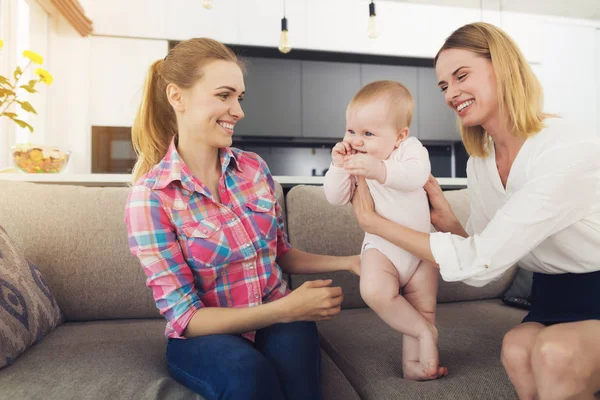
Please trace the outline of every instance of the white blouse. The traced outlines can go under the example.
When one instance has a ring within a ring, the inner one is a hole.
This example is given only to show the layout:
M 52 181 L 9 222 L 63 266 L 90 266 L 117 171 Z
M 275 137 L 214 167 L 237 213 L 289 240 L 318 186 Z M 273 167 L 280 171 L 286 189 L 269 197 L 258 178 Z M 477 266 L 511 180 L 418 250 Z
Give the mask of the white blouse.
M 546 128 L 526 140 L 512 165 L 505 190 L 502 184 L 496 166 L 494 149 L 486 158 L 471 157 L 467 164 L 468 189 L 470 198 L 470 215 L 466 229 L 470 236 L 466 238 L 448 233 L 432 233 L 430 237 L 431 250 L 445 281 L 462 281 L 473 286 L 482 286 L 498 278 L 515 263 L 528 270 L 550 274 L 590 272 L 600 270 L 600 139 L 592 132 L 585 133 L 575 129 L 563 119 L 553 118 L 545 120 Z

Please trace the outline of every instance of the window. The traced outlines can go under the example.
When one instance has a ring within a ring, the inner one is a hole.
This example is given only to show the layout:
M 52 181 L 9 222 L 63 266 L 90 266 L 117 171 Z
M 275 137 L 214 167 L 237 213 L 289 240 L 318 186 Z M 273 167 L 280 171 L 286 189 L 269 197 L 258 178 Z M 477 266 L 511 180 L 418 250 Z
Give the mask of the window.
M 17 65 L 23 67 L 29 61 L 22 56 L 24 50 L 32 50 L 47 59 L 48 41 L 48 15 L 35 0 L 0 0 L 0 36 L 4 41 L 4 47 L 0 54 L 0 70 L 4 76 L 11 77 Z M 27 128 L 21 128 L 6 118 L 0 118 L 0 168 L 12 165 L 9 149 L 11 145 L 30 141 L 43 143 L 46 124 L 46 90 L 45 85 L 38 85 L 38 93 L 30 94 L 23 90 L 19 94 L 19 98 L 25 101 L 29 101 L 37 111 L 37 115 L 18 110 L 19 118 L 30 124 L 34 129 L 34 135 Z M 36 66 L 32 65 L 25 72 L 19 82 L 26 82 L 30 79 L 34 79 Z

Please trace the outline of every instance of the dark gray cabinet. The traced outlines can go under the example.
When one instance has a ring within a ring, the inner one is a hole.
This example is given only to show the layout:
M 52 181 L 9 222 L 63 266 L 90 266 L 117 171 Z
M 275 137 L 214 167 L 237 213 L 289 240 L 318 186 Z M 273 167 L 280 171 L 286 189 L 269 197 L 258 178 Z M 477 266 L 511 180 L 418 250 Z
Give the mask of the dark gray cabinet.
M 444 99 L 444 95 L 438 87 L 435 72 L 433 68 L 418 68 L 418 102 L 415 104 L 418 110 L 419 139 L 423 141 L 461 141 L 457 123 L 457 117 L 454 111 L 447 106 Z
M 456 115 L 445 103 L 443 94 L 438 88 L 434 68 L 366 64 L 288 60 L 265 58 L 246 58 L 248 66 L 245 78 L 246 92 L 246 99 L 242 104 L 246 117 L 236 126 L 236 135 L 248 136 L 326 138 L 342 139 L 345 132 L 345 114 L 348 103 L 361 86 L 373 81 L 387 79 L 401 82 L 410 90 L 416 105 L 411 126 L 411 135 L 423 141 L 460 141 Z
M 379 80 L 391 80 L 399 82 L 405 85 L 411 93 L 415 107 L 410 130 L 410 135 L 419 138 L 419 120 L 418 116 L 420 111 L 418 106 L 418 78 L 417 67 L 398 66 L 386 65 L 361 64 L 361 87 L 371 82 Z
M 302 103 L 301 66 L 299 61 L 261 58 L 246 58 L 247 66 L 247 72 L 245 77 L 246 93 L 245 99 L 242 103 L 242 107 L 245 113 L 245 118 L 236 125 L 236 135 L 259 136 L 273 136 L 300 137 L 302 133 Z
M 352 98 L 360 88 L 360 64 L 346 63 L 302 61 L 302 136 L 307 137 L 315 137 L 342 138 L 345 133 L 345 125 L 346 107 Z

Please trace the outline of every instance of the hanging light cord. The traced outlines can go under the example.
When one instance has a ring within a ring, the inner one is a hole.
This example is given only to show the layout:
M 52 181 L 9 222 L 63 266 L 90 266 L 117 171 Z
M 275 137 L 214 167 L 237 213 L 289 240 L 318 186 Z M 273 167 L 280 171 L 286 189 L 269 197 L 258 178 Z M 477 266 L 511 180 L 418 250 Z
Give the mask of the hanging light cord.
M 483 0 L 480 0 L 480 22 L 483 22 Z

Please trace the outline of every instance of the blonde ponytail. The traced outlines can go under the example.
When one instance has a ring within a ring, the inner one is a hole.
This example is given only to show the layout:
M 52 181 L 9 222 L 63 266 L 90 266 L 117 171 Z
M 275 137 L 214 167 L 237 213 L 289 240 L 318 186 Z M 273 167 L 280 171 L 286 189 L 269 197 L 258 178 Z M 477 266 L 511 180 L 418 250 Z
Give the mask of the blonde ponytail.
M 160 73 L 160 67 L 164 60 L 157 60 L 150 67 L 145 81 L 141 103 L 132 127 L 132 143 L 138 157 L 132 173 L 132 182 L 134 183 L 145 174 L 164 157 L 177 128 L 175 114 L 167 99 L 166 92 L 166 83 Z

